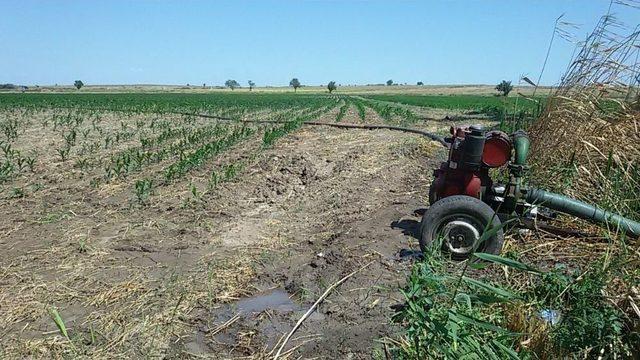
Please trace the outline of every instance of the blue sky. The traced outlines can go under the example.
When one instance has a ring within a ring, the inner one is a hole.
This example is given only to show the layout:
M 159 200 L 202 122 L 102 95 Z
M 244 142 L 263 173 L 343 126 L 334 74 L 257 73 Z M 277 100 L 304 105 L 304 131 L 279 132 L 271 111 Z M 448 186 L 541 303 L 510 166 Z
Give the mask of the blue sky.
M 502 79 L 517 80 L 522 73 L 537 79 L 555 19 L 565 12 L 565 19 L 582 25 L 575 33 L 582 39 L 609 7 L 608 0 L 468 1 L 286 1 L 124 1 L 0 0 L 0 47 L 4 50 L 0 60 L 0 83 L 33 84 L 69 84 L 80 78 L 87 84 L 222 84 L 227 79 L 235 79 L 243 85 L 250 79 L 260 85 L 287 85 L 291 77 L 298 77 L 303 84 L 325 84 L 331 80 L 344 84 L 384 83 L 388 78 L 400 83 L 422 81 L 426 84 L 493 84 Z M 542 84 L 556 83 L 567 64 L 574 46 L 559 38 L 555 43 Z M 626 24 L 635 26 L 640 22 L 640 11 L 615 6 L 614 11 Z

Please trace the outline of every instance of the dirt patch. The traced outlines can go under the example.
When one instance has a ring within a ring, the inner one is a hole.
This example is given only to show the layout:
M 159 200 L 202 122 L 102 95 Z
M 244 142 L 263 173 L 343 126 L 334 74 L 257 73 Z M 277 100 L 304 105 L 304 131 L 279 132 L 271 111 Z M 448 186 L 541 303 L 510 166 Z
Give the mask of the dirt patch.
M 439 146 L 411 135 L 389 131 L 357 132 L 334 129 L 305 128 L 277 145 L 253 171 L 261 176 L 244 177 L 242 184 L 235 184 L 218 194 L 219 200 L 230 199 L 229 193 L 243 193 L 245 201 L 238 212 L 225 220 L 231 227 L 221 230 L 218 236 L 223 239 L 236 236 L 239 228 L 247 229 L 252 237 L 252 246 L 260 246 L 265 243 L 264 234 L 278 235 L 280 248 L 269 252 L 257 264 L 253 283 L 259 293 L 275 288 L 284 289 L 298 311 L 280 312 L 269 306 L 253 316 L 242 315 L 229 326 L 212 337 L 205 336 L 211 329 L 232 320 L 237 314 L 227 308 L 215 309 L 201 308 L 197 320 L 203 332 L 186 342 L 201 342 L 200 347 L 234 356 L 246 355 L 272 348 L 328 286 L 366 263 L 373 261 L 366 269 L 356 275 L 322 303 L 315 315 L 302 326 L 289 346 L 299 346 L 295 354 L 304 358 L 320 354 L 324 357 L 370 356 L 376 340 L 392 333 L 395 329 L 389 324 L 390 306 L 402 301 L 398 288 L 403 282 L 410 263 L 399 257 L 401 250 L 418 248 L 414 237 L 419 218 L 416 212 L 424 205 L 431 168 L 437 160 L 425 157 L 421 147 L 431 148 Z M 242 340 L 239 335 L 253 333 L 249 347 L 236 347 Z M 225 334 L 236 339 L 231 346 L 218 339 Z
M 271 149 L 261 149 L 259 133 L 187 177 L 157 189 L 148 205 L 137 204 L 132 193 L 134 181 L 158 172 L 160 165 L 133 177 L 94 187 L 89 176 L 72 171 L 73 164 L 52 161 L 35 181 L 18 180 L 12 185 L 30 189 L 38 182 L 45 188 L 9 200 L 2 205 L 1 240 L 0 313 L 7 323 L 0 336 L 6 354 L 45 358 L 84 355 L 93 357 L 190 356 L 259 356 L 268 354 L 323 291 L 340 278 L 367 263 L 373 262 L 331 294 L 290 342 L 287 348 L 297 347 L 293 354 L 304 357 L 370 357 L 377 339 L 393 333 L 390 306 L 402 300 L 399 290 L 410 264 L 397 256 L 402 249 L 417 249 L 414 233 L 419 217 L 416 213 L 425 203 L 432 166 L 437 162 L 439 145 L 415 135 L 389 131 L 346 130 L 321 127 L 305 127 L 278 141 Z M 238 176 L 212 189 L 205 189 L 209 174 L 231 160 L 246 163 Z M 49 313 L 55 307 L 65 322 L 75 349 L 61 336 Z M 357 122 L 356 113 L 350 109 L 344 121 Z M 335 121 L 337 108 L 319 120 Z M 434 130 L 442 123 L 416 124 Z M 130 121 L 124 116 L 113 121 Z M 137 116 L 136 121 L 152 121 Z

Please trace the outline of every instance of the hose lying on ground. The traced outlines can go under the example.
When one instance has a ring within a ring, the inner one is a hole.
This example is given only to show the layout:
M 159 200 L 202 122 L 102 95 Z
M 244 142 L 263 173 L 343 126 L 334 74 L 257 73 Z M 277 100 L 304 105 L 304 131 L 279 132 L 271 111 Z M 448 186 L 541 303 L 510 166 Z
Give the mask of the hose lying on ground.
M 565 213 L 571 215 L 602 225 L 612 228 L 613 231 L 617 229 L 635 237 L 640 237 L 640 223 L 624 217 L 618 214 L 601 209 L 597 207 L 563 195 L 550 192 L 541 189 L 531 188 L 527 193 L 526 199 L 528 203 L 535 204 L 539 204 L 550 209 Z
M 384 129 L 419 134 L 438 142 L 442 145 L 446 147 L 448 146 L 443 137 L 429 132 L 418 129 L 387 125 L 377 124 L 361 124 L 339 123 L 333 123 L 310 121 L 301 123 L 304 125 L 315 126 L 326 126 L 340 128 L 344 128 L 365 129 L 369 130 Z M 228 121 L 236 121 L 244 123 L 286 123 L 286 121 L 254 120 L 238 120 L 230 118 L 213 115 L 193 113 L 188 113 L 178 112 L 174 114 L 189 116 L 193 116 Z
M 374 130 L 379 129 L 384 129 L 419 134 L 438 142 L 443 146 L 448 147 L 448 143 L 445 142 L 443 137 L 429 132 L 413 128 L 408 128 L 395 126 L 376 124 L 361 124 L 339 123 L 332 123 L 309 121 L 307 122 L 303 122 L 303 125 L 318 126 L 326 126 L 340 128 L 348 128 Z M 240 120 L 227 117 L 206 114 L 182 112 L 171 111 L 166 113 L 187 116 L 192 116 L 227 121 L 235 121 L 243 123 L 262 123 L 266 124 L 270 123 L 274 124 L 283 123 L 287 121 L 256 120 Z M 123 109 L 95 108 L 90 108 L 93 110 L 116 111 L 127 112 L 131 110 Z M 73 109 L 73 107 L 58 106 L 54 108 L 65 109 Z M 448 117 L 442 120 L 449 120 Z M 432 118 L 424 118 L 430 120 Z
M 640 236 L 640 223 L 634 221 L 623 217 L 617 214 L 602 210 L 596 207 L 562 195 L 548 192 L 541 189 L 532 189 L 528 192 L 527 199 L 528 203 L 538 203 L 551 209 L 572 215 L 601 224 L 610 224 L 627 233 L 636 237 Z M 340 128 L 349 128 L 373 130 L 378 129 L 384 129 L 419 134 L 438 142 L 445 147 L 449 146 L 442 136 L 414 128 L 408 128 L 396 126 L 377 124 L 363 124 L 333 123 L 310 121 L 302 122 L 302 125 L 317 126 L 326 126 Z M 239 120 L 227 117 L 206 114 L 182 112 L 169 112 L 169 113 L 178 115 L 208 118 L 225 121 L 234 121 L 244 123 L 256 123 L 271 124 L 287 123 L 287 121 L 253 120 Z M 122 111 L 111 109 L 103 109 L 113 111 Z M 447 116 L 446 121 L 451 119 Z

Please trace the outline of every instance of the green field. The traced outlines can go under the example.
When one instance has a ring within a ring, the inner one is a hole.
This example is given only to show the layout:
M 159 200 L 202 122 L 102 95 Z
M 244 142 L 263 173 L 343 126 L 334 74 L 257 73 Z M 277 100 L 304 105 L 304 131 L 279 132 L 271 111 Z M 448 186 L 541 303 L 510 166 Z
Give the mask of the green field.
M 367 98 L 375 100 L 393 102 L 415 106 L 443 109 L 453 109 L 474 110 L 482 112 L 495 109 L 501 109 L 506 108 L 513 111 L 513 109 L 524 110 L 532 110 L 538 108 L 538 103 L 529 99 L 521 97 L 503 97 L 475 95 L 452 95 L 448 96 L 430 95 L 368 95 Z
M 233 109 L 241 110 L 246 112 L 262 108 L 281 109 L 289 108 L 322 106 L 336 102 L 335 98 L 326 96 L 280 93 L 263 93 L 259 94 L 245 93 L 229 93 L 220 92 L 207 94 L 167 93 L 85 93 L 75 94 L 71 93 L 55 94 L 22 94 L 14 93 L 0 94 L 0 108 L 20 107 L 37 108 L 80 108 L 84 109 L 95 108 L 114 110 L 147 111 L 156 112 L 173 111 Z
M 46 107 L 67 106 L 102 107 L 106 106 L 116 109 L 138 109 L 189 108 L 205 108 L 215 106 L 266 106 L 278 105 L 287 106 L 302 102 L 308 103 L 328 100 L 347 96 L 322 94 L 279 92 L 268 93 L 228 92 L 216 92 L 214 93 L 69 93 L 52 94 L 34 93 L 28 94 L 10 93 L 0 94 L 0 106 L 29 106 Z M 517 105 L 519 110 L 537 108 L 536 102 L 522 97 L 505 97 L 474 95 L 364 95 L 366 99 L 391 102 L 414 106 L 443 109 L 477 110 L 489 108 L 511 108 Z
M 420 109 L 440 109 L 467 112 L 471 114 L 482 114 L 501 122 L 517 113 L 517 118 L 532 117 L 539 113 L 543 105 L 543 100 L 535 101 L 522 97 L 503 97 L 476 95 L 451 95 L 447 96 L 433 95 L 334 95 L 318 93 L 264 92 L 214 92 L 210 93 L 35 93 L 10 93 L 0 94 L 0 109 L 17 107 L 27 109 L 73 108 L 85 111 L 92 110 L 104 110 L 159 113 L 196 112 L 238 118 L 256 111 L 283 112 L 279 120 L 286 120 L 287 113 L 304 109 L 318 110 L 323 108 L 328 111 L 336 106 L 340 109 L 335 121 L 340 121 L 350 107 L 354 107 L 361 121 L 365 119 L 366 108 L 379 115 L 385 122 L 397 124 L 408 124 L 416 122 L 419 118 Z

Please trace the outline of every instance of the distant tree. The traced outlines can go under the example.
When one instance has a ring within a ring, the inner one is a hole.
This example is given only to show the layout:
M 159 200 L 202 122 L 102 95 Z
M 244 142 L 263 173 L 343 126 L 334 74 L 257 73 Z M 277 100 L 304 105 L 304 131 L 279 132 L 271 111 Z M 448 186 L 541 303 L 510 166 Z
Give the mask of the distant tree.
M 391 80 L 387 80 L 386 85 L 389 86 L 393 85 L 393 80 L 389 79 Z
M 206 83 L 203 83 L 202 87 L 205 88 L 206 88 Z
M 294 78 L 290 81 L 289 86 L 290 86 L 294 88 L 294 91 L 297 91 L 297 87 L 298 89 L 301 85 L 300 81 L 296 78 Z
M 233 90 L 238 87 L 240 87 L 240 84 L 235 80 L 230 80 L 232 79 L 225 81 L 225 86 L 232 89 Z
M 425 84 L 421 81 L 418 81 L 417 84 L 418 86 L 422 86 Z
M 498 84 L 495 88 L 496 90 L 502 93 L 502 95 L 506 97 L 513 89 L 513 86 L 511 85 L 511 81 L 507 81 L 503 80 L 502 82 Z
M 78 90 L 82 88 L 84 85 L 84 83 L 80 80 L 76 80 L 74 83 L 74 85 Z
M 331 92 L 337 89 L 335 81 L 330 81 L 327 86 L 328 91 L 331 93 L 333 93 Z
M 249 80 L 248 83 L 249 87 L 249 91 L 253 91 L 251 90 L 255 87 L 255 83 L 251 80 Z

